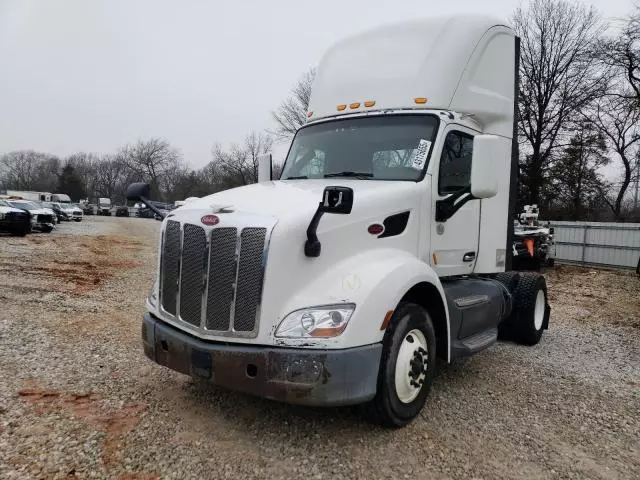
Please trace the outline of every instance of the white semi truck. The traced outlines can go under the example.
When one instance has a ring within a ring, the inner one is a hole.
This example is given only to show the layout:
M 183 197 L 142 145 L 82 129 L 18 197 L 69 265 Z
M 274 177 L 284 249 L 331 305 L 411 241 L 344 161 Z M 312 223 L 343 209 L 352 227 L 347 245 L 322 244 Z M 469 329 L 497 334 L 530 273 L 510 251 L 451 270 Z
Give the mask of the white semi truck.
M 544 277 L 534 273 L 519 274 L 510 271 L 516 183 L 517 143 L 514 139 L 519 40 L 504 22 L 490 18 L 465 16 L 429 19 L 380 28 L 343 40 L 327 52 L 318 67 L 305 124 L 294 137 L 280 180 L 271 180 L 270 158 L 261 158 L 259 183 L 209 195 L 168 213 L 162 224 L 157 278 L 149 296 L 141 330 L 145 354 L 160 365 L 234 389 L 282 401 L 312 405 L 368 404 L 373 415 L 386 426 L 403 426 L 419 414 L 426 401 L 438 359 L 447 362 L 482 351 L 502 337 L 530 346 L 537 343 L 548 324 L 550 310 Z M 149 185 L 133 183 L 128 190 L 128 199 L 148 202 Z

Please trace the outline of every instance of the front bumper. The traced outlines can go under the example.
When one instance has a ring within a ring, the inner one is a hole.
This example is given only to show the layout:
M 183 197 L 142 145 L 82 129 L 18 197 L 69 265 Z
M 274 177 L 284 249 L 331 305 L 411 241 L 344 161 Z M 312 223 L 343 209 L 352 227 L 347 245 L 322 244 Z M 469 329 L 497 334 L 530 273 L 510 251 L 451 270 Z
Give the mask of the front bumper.
M 223 387 L 283 402 L 319 406 L 336 406 L 362 403 L 372 399 L 376 393 L 378 370 L 382 348 L 381 343 L 342 350 L 319 350 L 300 348 L 287 348 L 225 343 L 214 343 L 198 339 L 162 322 L 148 312 L 144 314 L 142 326 L 142 338 L 146 356 L 157 363 L 182 373 L 205 379 Z

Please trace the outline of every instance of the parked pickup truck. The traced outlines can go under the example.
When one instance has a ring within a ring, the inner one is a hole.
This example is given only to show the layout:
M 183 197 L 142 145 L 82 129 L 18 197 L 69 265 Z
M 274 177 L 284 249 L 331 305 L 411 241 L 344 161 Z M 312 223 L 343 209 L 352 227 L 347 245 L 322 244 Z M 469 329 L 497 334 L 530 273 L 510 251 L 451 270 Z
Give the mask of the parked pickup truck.
M 11 200 L 6 202 L 11 206 L 17 209 L 20 209 L 30 214 L 31 226 L 31 230 L 38 230 L 47 233 L 51 232 L 55 226 L 54 221 L 54 216 L 49 209 L 44 209 L 32 202 L 23 200 Z
M 15 208 L 11 206 L 4 200 L 0 200 L 0 231 L 9 233 L 15 236 L 24 236 L 30 231 L 30 214 L 21 209 Z

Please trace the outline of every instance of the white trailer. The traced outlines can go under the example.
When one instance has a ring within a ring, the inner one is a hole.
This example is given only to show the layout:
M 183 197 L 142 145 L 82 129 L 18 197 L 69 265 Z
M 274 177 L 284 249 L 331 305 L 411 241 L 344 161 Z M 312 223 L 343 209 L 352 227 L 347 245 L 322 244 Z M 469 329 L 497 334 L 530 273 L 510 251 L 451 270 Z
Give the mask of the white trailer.
M 516 183 L 517 143 L 514 137 L 519 41 L 506 23 L 491 18 L 467 16 L 430 19 L 383 27 L 343 40 L 327 52 L 317 70 L 306 123 L 295 135 L 280 180 L 271 180 L 270 158 L 260 160 L 260 183 L 212 194 L 168 213 L 162 225 L 157 278 L 148 297 L 142 332 L 145 353 L 153 362 L 227 387 L 287 402 L 314 405 L 370 404 L 377 419 L 389 426 L 403 426 L 417 416 L 425 404 L 438 358 L 446 362 L 478 352 L 494 344 L 499 336 L 529 345 L 536 344 L 547 327 L 550 310 L 543 276 L 510 272 Z M 128 191 L 128 199 L 147 201 L 149 185 L 133 184 Z
M 21 191 L 7 190 L 6 193 L 7 196 L 15 198 L 19 198 L 31 201 L 48 202 L 52 201 L 52 194 L 48 192 L 26 191 Z

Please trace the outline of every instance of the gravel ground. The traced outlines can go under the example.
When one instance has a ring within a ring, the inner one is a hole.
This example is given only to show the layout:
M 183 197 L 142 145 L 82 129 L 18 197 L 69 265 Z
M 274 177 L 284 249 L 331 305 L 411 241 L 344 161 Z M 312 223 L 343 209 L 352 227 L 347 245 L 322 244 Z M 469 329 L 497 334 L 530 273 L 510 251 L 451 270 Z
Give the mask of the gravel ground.
M 371 426 L 353 409 L 317 409 L 289 406 L 211 387 L 153 364 L 144 357 L 139 341 L 140 318 L 154 273 L 159 222 L 139 219 L 88 217 L 80 224 L 63 224 L 52 233 L 0 239 L 0 479 L 53 478 L 117 478 L 123 480 L 163 478 L 437 478 L 640 478 L 640 282 L 632 273 L 562 267 L 547 273 L 553 310 L 550 328 L 539 345 L 529 348 L 504 342 L 477 356 L 440 368 L 423 416 L 404 429 L 393 431 Z

